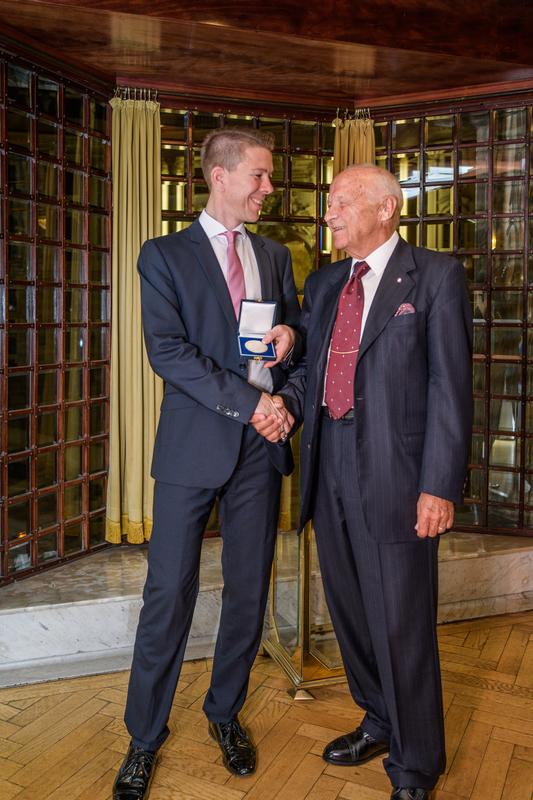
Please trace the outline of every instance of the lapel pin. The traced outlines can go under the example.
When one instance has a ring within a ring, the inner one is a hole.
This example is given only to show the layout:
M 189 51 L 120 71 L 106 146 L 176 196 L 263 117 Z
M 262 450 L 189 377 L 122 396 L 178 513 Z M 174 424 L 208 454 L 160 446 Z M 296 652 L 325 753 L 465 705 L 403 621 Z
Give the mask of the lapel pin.
M 400 277 L 398 277 L 397 280 L 398 283 L 401 283 L 402 282 L 402 278 Z

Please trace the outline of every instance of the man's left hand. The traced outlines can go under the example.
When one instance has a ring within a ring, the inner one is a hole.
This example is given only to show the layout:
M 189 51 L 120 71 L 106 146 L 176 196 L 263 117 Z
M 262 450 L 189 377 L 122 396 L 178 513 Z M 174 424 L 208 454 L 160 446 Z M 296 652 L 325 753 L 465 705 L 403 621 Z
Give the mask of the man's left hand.
M 419 497 L 417 505 L 417 523 L 415 527 L 418 537 L 423 538 L 430 537 L 434 537 L 445 532 L 452 527 L 454 519 L 454 506 L 452 502 L 448 500 L 422 492 Z
M 264 361 L 264 368 L 271 368 L 284 360 L 295 344 L 295 333 L 293 329 L 286 325 L 280 324 L 275 326 L 263 337 L 262 342 L 266 344 L 273 342 L 276 354 L 276 359 L 271 361 Z

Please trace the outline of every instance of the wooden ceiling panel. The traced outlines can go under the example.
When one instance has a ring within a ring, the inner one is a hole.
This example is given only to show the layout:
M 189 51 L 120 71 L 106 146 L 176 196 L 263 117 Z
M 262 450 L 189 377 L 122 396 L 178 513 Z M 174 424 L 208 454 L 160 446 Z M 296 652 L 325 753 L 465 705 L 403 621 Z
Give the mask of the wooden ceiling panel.
M 209 7 L 215 12 L 215 3 L 203 4 L 203 22 L 175 18 L 178 4 L 154 0 L 149 9 L 167 17 L 146 15 L 146 3 L 111 0 L 37 2 L 33 0 L 0 0 L 0 29 L 5 37 L 31 42 L 36 50 L 48 53 L 91 74 L 105 77 L 111 82 L 143 84 L 155 88 L 165 88 L 190 94 L 210 94 L 242 99 L 261 99 L 304 105 L 326 107 L 362 105 L 423 93 L 435 95 L 454 91 L 459 87 L 474 87 L 521 81 L 533 86 L 533 64 L 517 64 L 502 60 L 472 58 L 470 51 L 462 56 L 332 40 L 327 36 L 311 38 L 285 32 L 260 32 L 221 23 L 220 18 L 207 21 Z M 216 7 L 220 14 L 236 14 L 237 6 L 246 7 L 243 3 L 228 2 Z M 280 5 L 295 12 L 296 3 L 283 0 Z M 252 11 L 258 4 L 246 4 L 247 19 L 253 19 Z M 345 5 L 344 0 L 338 1 L 341 12 Z M 131 13 L 117 11 L 126 6 Z M 428 0 L 434 7 L 440 0 Z

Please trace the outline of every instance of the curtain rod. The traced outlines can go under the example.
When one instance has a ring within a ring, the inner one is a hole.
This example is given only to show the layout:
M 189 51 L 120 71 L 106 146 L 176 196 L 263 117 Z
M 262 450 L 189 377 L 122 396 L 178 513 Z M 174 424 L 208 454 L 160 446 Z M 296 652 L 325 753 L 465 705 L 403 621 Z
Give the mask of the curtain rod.
M 369 120 L 371 119 L 370 108 L 368 107 L 363 107 L 361 108 L 354 108 L 354 112 L 350 112 L 348 108 L 345 108 L 342 118 L 344 122 L 355 119 Z M 337 106 L 336 117 L 340 118 L 341 109 Z
M 148 88 L 134 87 L 127 87 L 117 86 L 115 89 L 114 96 L 124 100 L 148 100 L 157 101 L 158 95 L 158 90 Z

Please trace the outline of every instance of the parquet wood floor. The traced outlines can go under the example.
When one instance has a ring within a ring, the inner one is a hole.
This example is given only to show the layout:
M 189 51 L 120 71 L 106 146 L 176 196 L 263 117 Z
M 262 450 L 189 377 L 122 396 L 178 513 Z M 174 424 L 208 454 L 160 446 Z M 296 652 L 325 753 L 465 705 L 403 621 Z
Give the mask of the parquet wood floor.
M 333 768 L 320 759 L 324 744 L 334 737 L 353 728 L 362 715 L 352 704 L 345 683 L 315 691 L 313 702 L 294 702 L 287 693 L 289 683 L 274 662 L 260 655 L 252 673 L 249 694 L 242 716 L 258 745 L 259 765 L 256 775 L 241 779 L 231 777 L 221 765 L 218 749 L 208 737 L 201 704 L 209 682 L 210 661 L 189 662 L 184 665 L 170 723 L 172 734 L 163 749 L 149 800 L 388 800 L 391 790 L 379 759 L 359 768 Z M 434 793 L 435 800 L 531 800 L 533 793 L 533 612 L 441 625 L 439 631 L 444 687 L 448 766 Z M 114 776 L 129 742 L 122 720 L 128 673 L 118 673 L 0 690 L 0 800 L 109 800 Z

